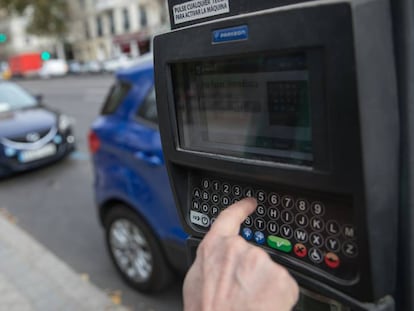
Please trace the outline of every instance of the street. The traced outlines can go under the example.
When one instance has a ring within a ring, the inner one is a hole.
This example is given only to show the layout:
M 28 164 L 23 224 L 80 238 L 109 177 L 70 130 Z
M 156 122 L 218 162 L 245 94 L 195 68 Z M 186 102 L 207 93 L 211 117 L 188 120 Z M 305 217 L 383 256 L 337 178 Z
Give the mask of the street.
M 92 187 L 93 179 L 87 144 L 87 136 L 90 124 L 99 113 L 104 99 L 114 79 L 111 75 L 98 75 L 96 76 L 73 76 L 49 80 L 17 80 L 18 83 L 33 94 L 42 94 L 45 105 L 56 109 L 73 117 L 76 121 L 75 127 L 78 150 L 62 161 L 50 166 L 0 181 L 0 209 L 7 211 L 16 218 L 18 225 L 26 231 L 80 274 L 87 275 L 92 283 L 110 293 L 121 293 L 122 304 L 134 310 L 182 310 L 181 293 L 182 281 L 178 280 L 169 290 L 155 296 L 143 295 L 126 286 L 117 273 L 110 259 L 105 247 L 103 232 L 98 220 L 96 208 L 94 204 Z

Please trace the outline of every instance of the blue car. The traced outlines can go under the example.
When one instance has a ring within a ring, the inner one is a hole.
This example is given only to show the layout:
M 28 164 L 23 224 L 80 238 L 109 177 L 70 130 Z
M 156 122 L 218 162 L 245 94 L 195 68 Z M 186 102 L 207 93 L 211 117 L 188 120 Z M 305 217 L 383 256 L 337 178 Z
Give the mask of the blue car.
M 75 149 L 75 138 L 72 127 L 72 118 L 48 108 L 42 104 L 40 96 L 34 97 L 21 87 L 14 83 L 5 81 L 0 81 L 0 179 L 17 172 L 21 172 L 39 167 L 55 161 L 62 158 Z
M 93 124 L 89 136 L 89 145 L 94 167 L 94 189 L 101 222 L 104 227 L 108 251 L 119 273 L 129 285 L 143 292 L 153 292 L 162 290 L 169 284 L 176 272 L 184 272 L 186 268 L 185 240 L 186 236 L 180 224 L 173 199 L 164 162 L 157 122 L 157 113 L 155 100 L 154 77 L 152 57 L 147 57 L 132 68 L 121 71 L 116 74 L 116 80 L 107 97 L 100 115 Z

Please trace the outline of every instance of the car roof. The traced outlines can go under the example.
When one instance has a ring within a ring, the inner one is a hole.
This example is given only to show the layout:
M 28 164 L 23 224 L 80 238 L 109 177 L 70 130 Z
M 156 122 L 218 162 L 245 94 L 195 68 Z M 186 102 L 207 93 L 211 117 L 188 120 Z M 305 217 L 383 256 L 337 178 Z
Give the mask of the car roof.
M 130 67 L 123 69 L 118 70 L 115 74 L 117 79 L 123 80 L 127 80 L 133 82 L 140 76 L 141 76 L 143 72 L 148 71 L 153 71 L 154 66 L 153 63 L 153 57 L 152 53 L 149 53 L 142 56 L 133 62 Z

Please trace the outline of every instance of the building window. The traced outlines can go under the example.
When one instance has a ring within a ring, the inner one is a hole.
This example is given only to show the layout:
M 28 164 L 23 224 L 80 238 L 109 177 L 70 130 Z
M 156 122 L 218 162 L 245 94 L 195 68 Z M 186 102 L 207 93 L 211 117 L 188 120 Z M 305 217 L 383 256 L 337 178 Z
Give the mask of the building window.
M 89 23 L 87 22 L 86 21 L 84 25 L 85 29 L 85 35 L 86 39 L 90 39 Z
M 81 9 L 85 9 L 86 8 L 85 4 L 85 0 L 79 0 L 79 4 Z
M 141 27 L 146 27 L 148 24 L 147 11 L 145 7 L 141 5 L 140 7 L 139 5 L 139 15 L 140 23 Z
M 101 37 L 103 34 L 102 20 L 101 16 L 98 16 L 96 20 L 97 34 L 98 37 Z
M 111 34 L 115 34 L 115 26 L 114 13 L 112 10 L 109 14 L 109 20 L 110 32 Z
M 124 30 L 127 31 L 130 29 L 130 25 L 129 14 L 128 9 L 124 8 L 123 11 L 123 20 Z

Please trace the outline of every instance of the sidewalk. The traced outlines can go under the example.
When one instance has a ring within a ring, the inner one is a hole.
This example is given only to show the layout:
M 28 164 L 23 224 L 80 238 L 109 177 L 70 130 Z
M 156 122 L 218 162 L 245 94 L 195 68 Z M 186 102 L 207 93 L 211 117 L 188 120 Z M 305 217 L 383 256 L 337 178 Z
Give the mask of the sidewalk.
M 0 213 L 0 311 L 76 311 L 80 310 L 91 311 L 99 310 L 110 311 L 126 311 L 127 309 L 121 306 L 114 305 L 105 293 L 90 283 L 84 280 L 66 264 L 59 259 L 13 223 L 4 215 Z

